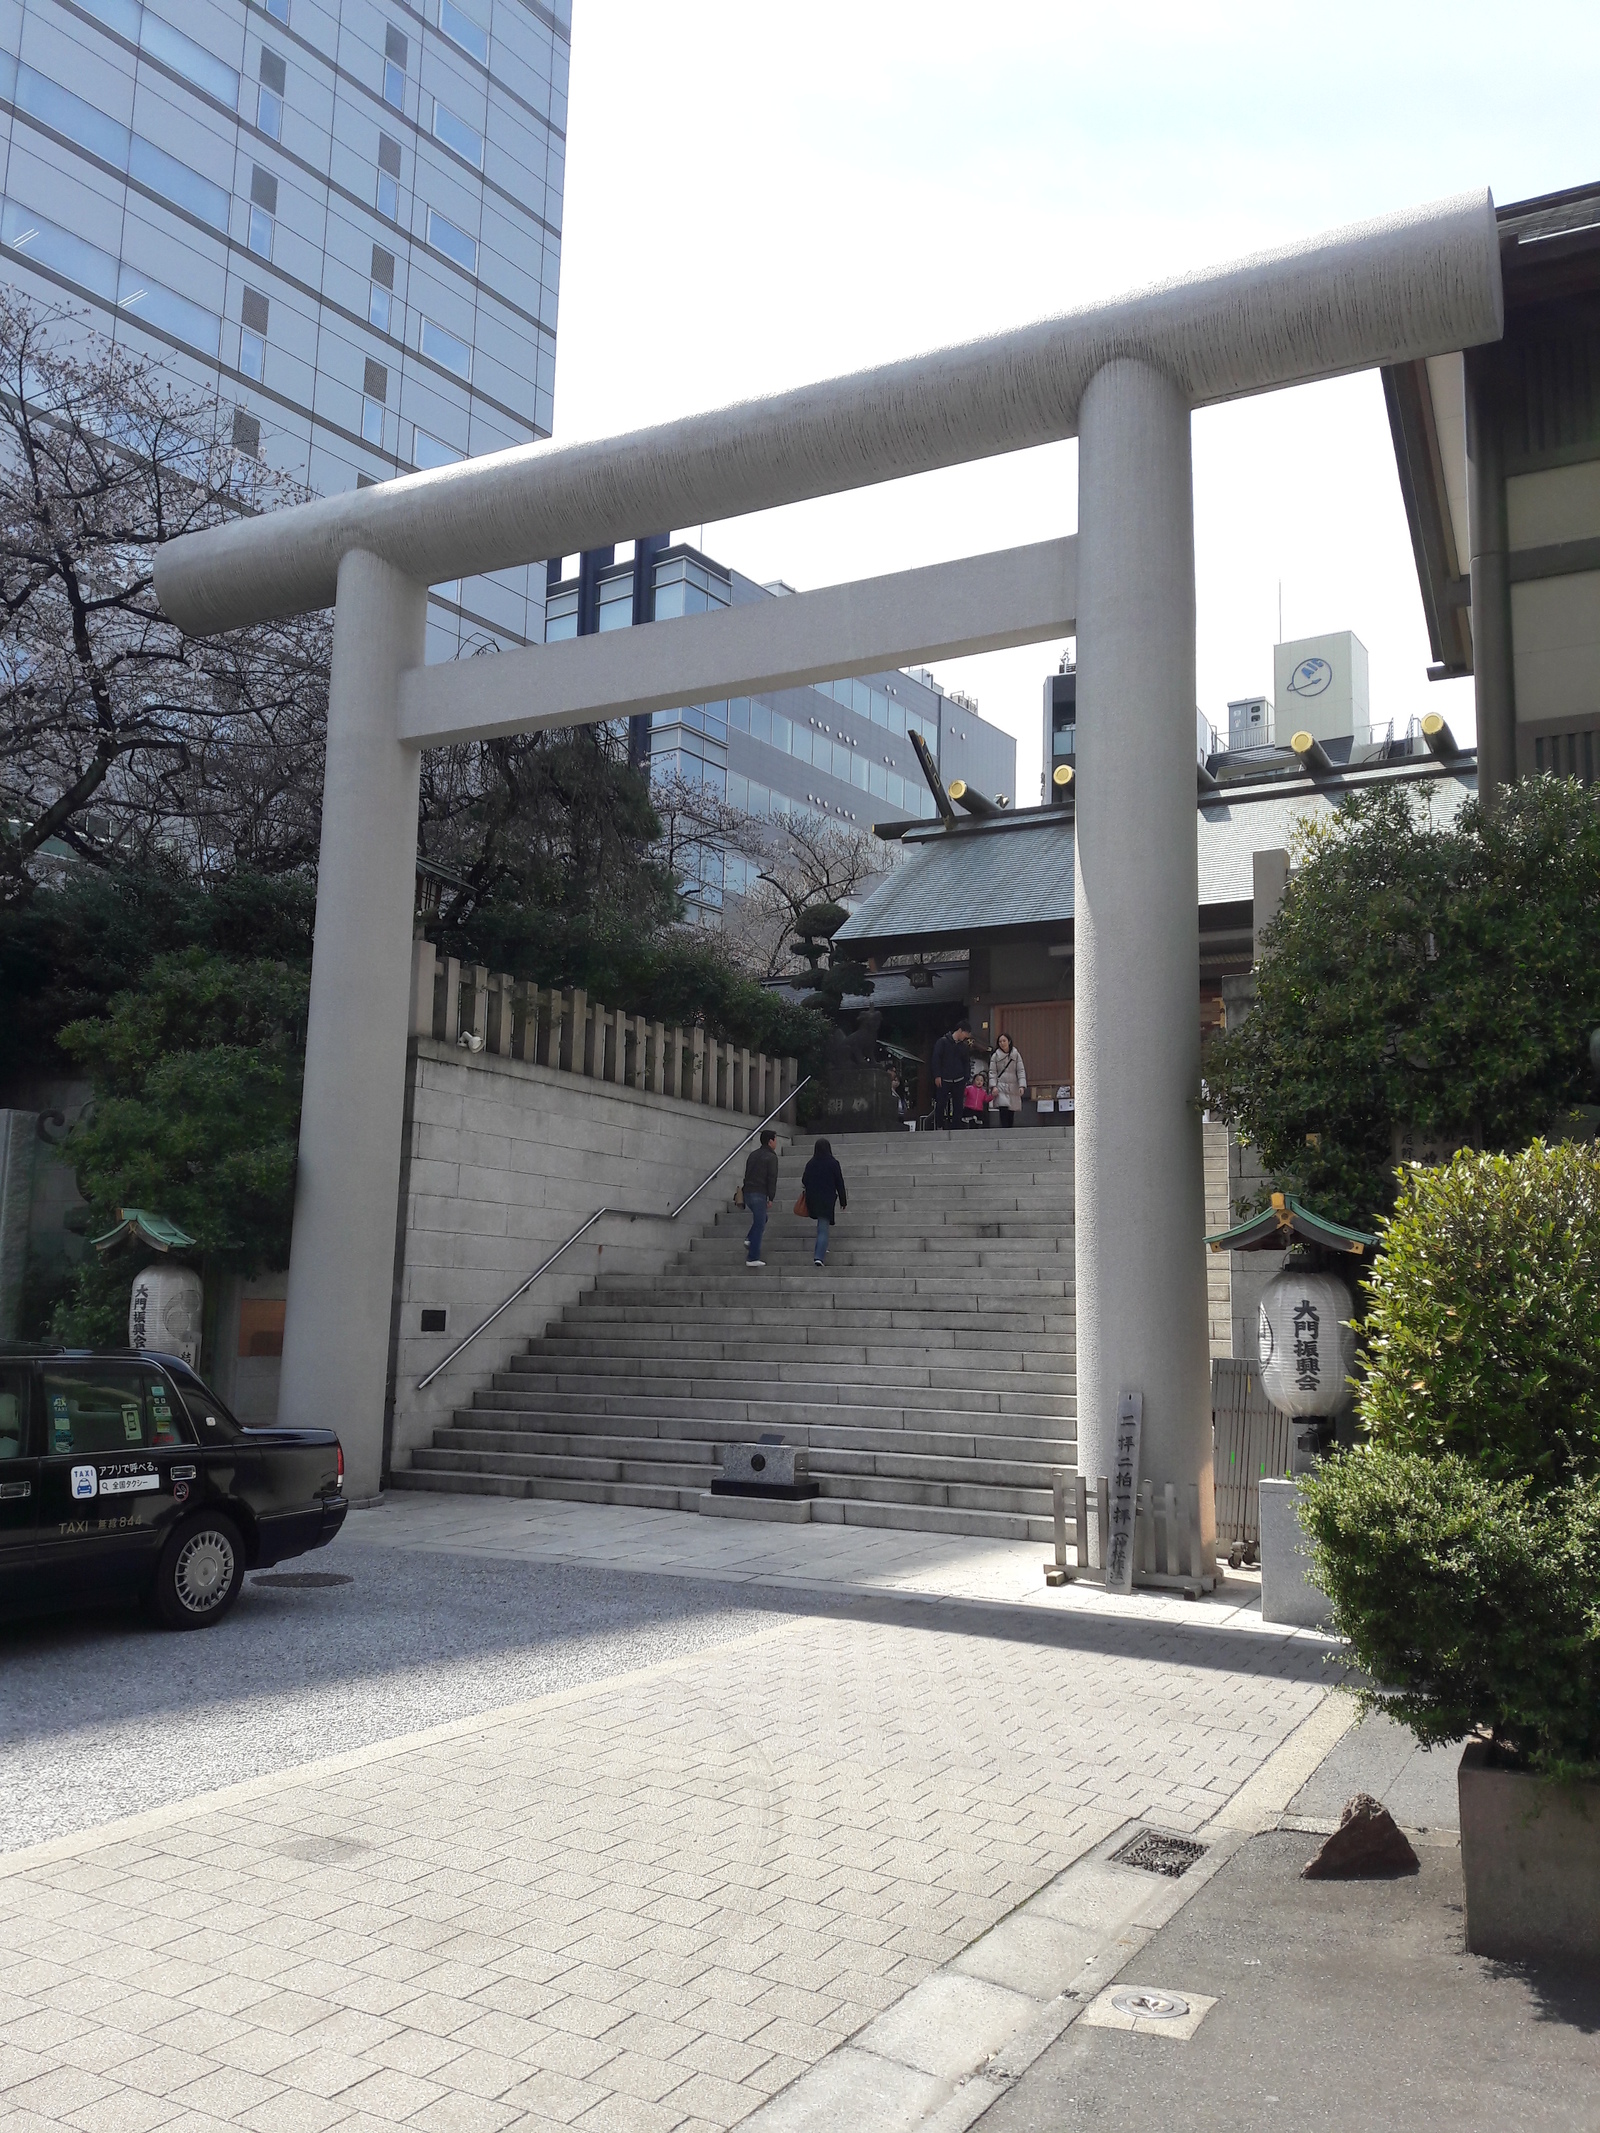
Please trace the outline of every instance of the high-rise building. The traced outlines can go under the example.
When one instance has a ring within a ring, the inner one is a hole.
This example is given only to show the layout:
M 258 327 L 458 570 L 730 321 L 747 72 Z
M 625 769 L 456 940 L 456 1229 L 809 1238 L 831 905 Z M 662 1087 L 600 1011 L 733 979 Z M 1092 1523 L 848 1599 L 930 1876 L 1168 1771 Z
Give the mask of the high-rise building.
M 633 752 L 659 779 L 676 775 L 714 790 L 737 808 L 759 816 L 793 811 L 863 828 L 878 820 L 933 814 L 935 805 L 909 736 L 922 735 L 947 785 L 960 778 L 997 800 L 1015 795 L 1015 739 L 983 719 L 971 697 L 942 688 L 931 672 L 893 670 L 662 712 L 634 721 Z M 659 536 L 636 542 L 631 559 L 603 550 L 549 565 L 546 630 L 549 641 L 785 596 L 793 589 L 780 582 L 763 586 L 686 544 L 669 544 Z M 709 909 L 745 886 L 752 869 L 729 853 L 701 884 L 696 900 Z
M 323 494 L 542 437 L 551 430 L 564 171 L 571 0 L 107 0 L 8 0 L 0 14 L 0 271 L 33 300 L 82 314 L 88 328 L 157 356 L 180 378 L 230 403 L 234 444 Z M 428 656 L 541 639 L 543 574 L 520 568 L 434 590 Z
M 1065 767 L 1075 770 L 1077 754 L 1077 670 L 1072 656 L 1063 653 L 1058 672 L 1045 678 L 1043 689 L 1043 733 L 1041 799 L 1047 801 L 1064 797 L 1061 787 L 1055 785 L 1055 773 Z M 1198 706 L 1196 710 L 1196 761 L 1202 765 L 1217 748 L 1217 734 Z
M 1043 690 L 1043 761 L 1040 798 L 1047 800 L 1051 797 L 1053 773 L 1063 765 L 1074 766 L 1076 753 L 1076 703 L 1077 681 L 1075 663 L 1064 653 L 1057 673 L 1046 677 Z

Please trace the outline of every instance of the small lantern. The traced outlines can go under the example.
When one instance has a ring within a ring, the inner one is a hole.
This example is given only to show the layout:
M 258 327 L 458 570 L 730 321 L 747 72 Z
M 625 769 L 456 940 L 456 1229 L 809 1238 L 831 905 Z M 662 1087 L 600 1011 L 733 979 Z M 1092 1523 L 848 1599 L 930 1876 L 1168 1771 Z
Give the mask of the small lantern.
M 1262 1389 L 1272 1406 L 1292 1417 L 1330 1417 L 1347 1403 L 1347 1381 L 1354 1366 L 1357 1339 L 1349 1322 L 1353 1303 L 1347 1286 L 1337 1275 L 1289 1266 L 1275 1276 L 1262 1295 L 1259 1313 L 1259 1349 Z

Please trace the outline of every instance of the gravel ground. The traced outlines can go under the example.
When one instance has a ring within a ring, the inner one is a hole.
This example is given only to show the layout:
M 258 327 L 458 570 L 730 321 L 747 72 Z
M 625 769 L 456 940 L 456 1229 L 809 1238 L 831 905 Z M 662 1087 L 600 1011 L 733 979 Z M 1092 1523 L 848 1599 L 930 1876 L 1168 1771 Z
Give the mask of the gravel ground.
M 137 1610 L 59 1617 L 0 1628 L 0 1852 L 20 1848 L 259 1775 L 715 1646 L 758 1628 L 773 1617 L 730 1584 L 366 1546 L 341 1554 L 328 1551 L 249 1578 L 232 1614 L 216 1628 L 185 1634 L 162 1632 Z M 317 1586 L 273 1584 L 273 1577 L 310 1574 L 350 1580 Z

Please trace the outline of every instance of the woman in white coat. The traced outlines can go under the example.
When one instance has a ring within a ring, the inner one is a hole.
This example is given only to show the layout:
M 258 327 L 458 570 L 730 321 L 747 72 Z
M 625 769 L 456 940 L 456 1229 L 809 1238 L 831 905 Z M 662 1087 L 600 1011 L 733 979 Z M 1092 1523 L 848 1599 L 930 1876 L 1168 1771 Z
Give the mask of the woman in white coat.
M 1021 1054 L 1014 1045 L 1008 1032 L 1001 1031 L 990 1061 L 989 1081 L 994 1109 L 1002 1126 L 1008 1128 L 1014 1125 L 1016 1113 L 1020 1110 L 1027 1087 L 1025 1067 Z

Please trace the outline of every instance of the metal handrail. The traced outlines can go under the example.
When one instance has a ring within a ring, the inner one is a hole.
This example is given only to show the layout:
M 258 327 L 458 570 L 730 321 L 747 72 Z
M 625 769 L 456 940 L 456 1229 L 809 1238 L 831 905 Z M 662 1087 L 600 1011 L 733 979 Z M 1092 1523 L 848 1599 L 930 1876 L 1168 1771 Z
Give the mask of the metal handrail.
M 670 1210 L 636 1210 L 604 1206 L 596 1210 L 479 1324 L 463 1337 L 429 1373 L 418 1381 L 417 1391 L 425 1390 L 459 1355 L 502 1316 L 564 1253 L 608 1214 L 634 1219 L 658 1219 L 675 1222 L 688 1206 L 734 1161 L 750 1139 L 757 1137 L 797 1096 L 813 1077 L 806 1075 L 790 1090 L 776 1107 L 744 1134 L 725 1158 L 707 1174 L 685 1199 Z

